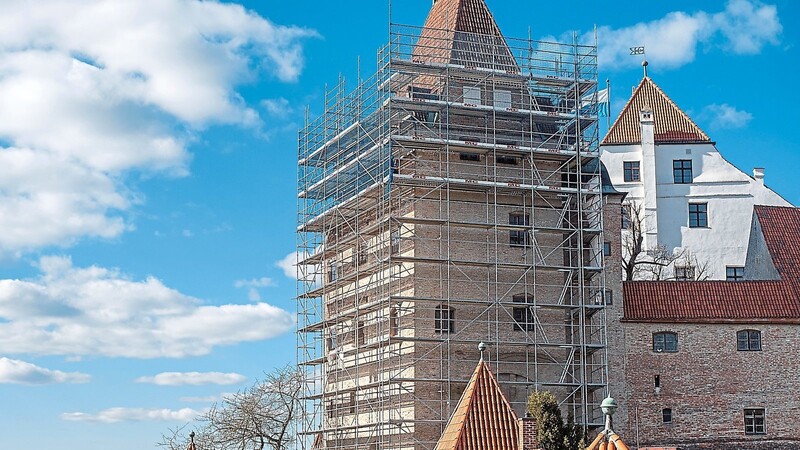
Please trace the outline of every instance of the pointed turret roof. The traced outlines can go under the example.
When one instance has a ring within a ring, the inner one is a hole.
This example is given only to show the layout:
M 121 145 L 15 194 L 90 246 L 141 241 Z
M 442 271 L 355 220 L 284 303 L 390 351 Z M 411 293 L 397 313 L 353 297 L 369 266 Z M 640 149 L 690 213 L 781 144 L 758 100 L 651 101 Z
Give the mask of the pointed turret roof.
M 483 448 L 495 450 L 518 450 L 519 436 L 518 419 L 487 363 L 481 360 L 476 368 L 437 445 L 435 450 L 461 450 Z
M 445 64 L 456 64 L 472 67 L 478 67 L 516 72 L 519 68 L 493 16 L 483 0 L 436 0 L 431 9 L 413 53 L 414 60 Z
M 646 108 L 653 111 L 656 144 L 673 143 L 707 143 L 712 141 L 649 77 L 645 76 L 614 123 L 603 141 L 601 145 L 613 145 L 636 144 L 641 143 L 640 112 Z

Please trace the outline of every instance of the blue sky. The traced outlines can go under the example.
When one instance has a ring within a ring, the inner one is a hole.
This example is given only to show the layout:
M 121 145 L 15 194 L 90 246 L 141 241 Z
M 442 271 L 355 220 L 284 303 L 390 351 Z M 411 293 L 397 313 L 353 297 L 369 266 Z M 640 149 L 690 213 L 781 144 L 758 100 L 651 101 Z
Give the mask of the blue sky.
M 379 1 L 324 2 L 316 0 L 203 3 L 192 0 L 98 1 L 14 0 L 0 3 L 0 396 L 3 449 L 51 448 L 89 450 L 154 448 L 162 431 L 186 422 L 222 394 L 246 387 L 264 372 L 294 360 L 294 283 L 289 268 L 294 249 L 296 142 L 306 104 L 314 115 L 320 112 L 325 84 L 335 82 L 340 74 L 354 81 L 360 56 L 363 74 L 375 66 L 376 51 L 387 39 L 387 4 Z M 640 59 L 626 55 L 629 46 L 646 45 L 652 78 L 713 137 L 724 156 L 748 174 L 756 166 L 766 166 L 766 182 L 793 203 L 800 204 L 794 173 L 800 162 L 794 123 L 800 93 L 792 84 L 800 64 L 798 52 L 800 5 L 792 0 L 754 0 L 648 2 L 632 7 L 629 2 L 531 2 L 527 0 L 486 0 L 505 35 L 561 38 L 598 29 L 602 80 L 612 80 L 612 113 L 617 113 L 641 76 Z M 393 21 L 421 26 L 431 0 L 394 0 Z

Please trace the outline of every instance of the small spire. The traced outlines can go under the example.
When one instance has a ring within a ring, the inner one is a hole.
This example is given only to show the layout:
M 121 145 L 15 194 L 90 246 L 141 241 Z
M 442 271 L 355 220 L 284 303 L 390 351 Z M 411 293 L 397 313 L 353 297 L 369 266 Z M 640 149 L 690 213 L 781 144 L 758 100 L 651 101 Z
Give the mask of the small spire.
M 648 61 L 646 60 L 645 59 L 642 63 L 643 68 L 644 72 L 644 77 L 646 78 L 648 77 L 647 68 L 649 65 Z
M 480 353 L 480 361 L 483 362 L 484 360 L 484 351 L 486 350 L 487 346 L 488 345 L 483 342 L 480 342 L 478 346 L 478 349 Z
M 196 434 L 192 431 L 189 435 L 190 439 L 190 443 L 187 450 L 196 450 L 196 446 L 194 441 L 195 435 Z

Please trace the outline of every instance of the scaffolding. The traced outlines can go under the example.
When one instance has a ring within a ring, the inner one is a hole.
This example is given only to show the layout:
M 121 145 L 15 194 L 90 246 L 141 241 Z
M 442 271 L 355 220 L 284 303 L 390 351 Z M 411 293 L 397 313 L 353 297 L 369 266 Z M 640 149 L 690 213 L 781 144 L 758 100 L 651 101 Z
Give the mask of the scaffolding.
M 489 359 L 513 408 L 522 413 L 530 391 L 551 390 L 578 424 L 596 428 L 604 425 L 600 404 L 606 389 L 602 214 L 603 205 L 598 156 L 596 45 L 568 44 L 391 24 L 390 43 L 378 52 L 378 71 L 348 93 L 344 79 L 326 93 L 324 115 L 306 123 L 299 136 L 298 189 L 298 361 L 304 377 L 300 446 L 343 449 L 433 449 L 479 358 L 477 343 L 489 344 Z

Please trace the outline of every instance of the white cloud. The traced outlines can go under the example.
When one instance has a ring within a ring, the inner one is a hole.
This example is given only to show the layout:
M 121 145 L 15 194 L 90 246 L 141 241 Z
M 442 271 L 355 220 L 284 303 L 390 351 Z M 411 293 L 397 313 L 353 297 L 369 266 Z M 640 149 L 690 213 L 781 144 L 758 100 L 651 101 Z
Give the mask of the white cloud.
M 233 284 L 237 288 L 248 288 L 248 300 L 255 302 L 261 301 L 261 295 L 258 289 L 261 288 L 276 286 L 272 279 L 265 277 L 257 279 L 245 280 L 238 280 Z
M 641 64 L 641 57 L 630 56 L 629 48 L 642 45 L 646 46 L 647 58 L 657 68 L 672 68 L 679 67 L 694 60 L 699 47 L 719 47 L 737 54 L 752 54 L 760 52 L 763 47 L 769 44 L 778 44 L 782 28 L 776 7 L 753 0 L 730 0 L 723 12 L 711 13 L 701 11 L 693 13 L 681 12 L 672 12 L 660 19 L 648 22 L 642 22 L 628 27 L 616 29 L 605 26 L 598 28 L 598 50 L 599 64 L 603 69 L 610 70 L 634 66 Z M 583 39 L 594 39 L 592 35 L 585 35 Z
M 3 357 L 0 360 L 0 384 L 13 384 L 36 385 L 63 383 L 87 383 L 91 379 L 90 375 L 76 372 L 65 372 L 57 370 L 46 369 L 24 361 L 10 359 Z
M 294 111 L 287 99 L 283 98 L 278 98 L 274 99 L 265 99 L 261 101 L 261 105 L 269 116 L 281 119 L 287 119 Z
M 309 281 L 313 284 L 320 284 L 322 275 L 320 264 L 298 264 L 301 254 L 298 252 L 293 252 L 288 254 L 283 258 L 275 263 L 275 266 L 281 269 L 286 277 L 297 280 L 298 278 L 298 273 L 300 279 Z
M 137 378 L 135 382 L 142 383 L 147 383 L 165 386 L 200 385 L 216 384 L 217 385 L 227 385 L 240 384 L 247 380 L 246 376 L 236 373 L 206 372 L 166 372 L 151 376 L 145 376 Z
M 234 284 L 235 288 L 252 287 L 261 288 L 268 287 L 272 287 L 276 285 L 273 280 L 267 277 L 262 277 L 262 278 L 247 280 L 237 280 Z
M 281 269 L 286 277 L 293 279 L 297 279 L 297 272 L 298 252 L 293 252 L 288 254 L 283 258 L 274 264 Z
M 708 121 L 712 129 L 726 129 L 741 128 L 747 125 L 753 118 L 752 114 L 746 111 L 739 110 L 732 106 L 727 104 L 713 104 L 705 107 L 699 117 L 702 120 Z
M 301 40 L 315 33 L 301 28 L 280 26 L 236 4 L 188 0 L 43 0 L 35 2 L 12 0 L 4 3 L 0 21 L 0 142 L 0 228 L 0 254 L 14 254 L 51 245 L 69 245 L 81 237 L 116 237 L 127 228 L 122 214 L 139 200 L 123 182 L 130 171 L 186 176 L 191 156 L 187 148 L 197 133 L 210 124 L 256 125 L 261 121 L 255 109 L 247 105 L 237 88 L 266 74 L 288 82 L 296 80 L 303 66 Z
M 104 410 L 95 414 L 79 412 L 62 413 L 61 418 L 67 421 L 106 423 L 158 421 L 189 422 L 198 417 L 203 412 L 188 408 L 184 408 L 179 410 L 163 409 L 153 409 L 116 407 Z
M 265 303 L 247 304 L 205 305 L 199 300 L 167 287 L 160 280 L 150 277 L 142 281 L 133 280 L 116 270 L 93 266 L 86 268 L 74 267 L 70 259 L 63 257 L 43 257 L 39 263 L 41 274 L 34 280 L 0 280 L 0 349 L 9 354 L 28 354 L 73 356 L 90 355 L 139 358 L 180 357 L 208 354 L 214 347 L 272 338 L 291 329 L 295 323 L 289 312 Z
M 232 393 L 223 393 L 218 395 L 205 396 L 201 397 L 182 397 L 179 399 L 181 402 L 192 403 L 213 403 L 222 401 L 229 397 L 236 395 Z

